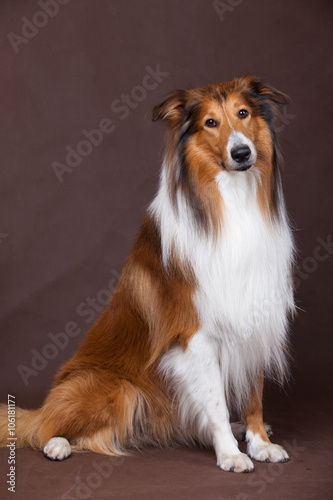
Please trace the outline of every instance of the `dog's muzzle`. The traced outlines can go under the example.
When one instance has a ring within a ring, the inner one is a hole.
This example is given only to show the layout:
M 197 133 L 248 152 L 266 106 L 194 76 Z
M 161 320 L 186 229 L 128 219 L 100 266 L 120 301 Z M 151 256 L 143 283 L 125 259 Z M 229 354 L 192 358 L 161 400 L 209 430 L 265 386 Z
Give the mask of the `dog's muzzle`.
M 245 171 L 249 169 L 252 165 L 251 160 L 251 149 L 246 145 L 239 145 L 241 146 L 234 147 L 231 151 L 231 156 L 234 161 L 239 164 L 239 167 L 236 167 L 235 170 L 240 171 Z

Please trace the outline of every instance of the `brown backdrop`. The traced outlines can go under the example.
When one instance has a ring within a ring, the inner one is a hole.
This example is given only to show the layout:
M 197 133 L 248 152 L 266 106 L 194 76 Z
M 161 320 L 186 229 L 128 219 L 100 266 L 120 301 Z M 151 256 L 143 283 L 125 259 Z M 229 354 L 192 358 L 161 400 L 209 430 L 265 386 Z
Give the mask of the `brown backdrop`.
M 292 101 L 279 121 L 280 138 L 286 165 L 283 175 L 285 192 L 290 215 L 295 226 L 300 268 L 297 286 L 297 302 L 301 310 L 293 326 L 294 366 L 289 396 L 299 394 L 305 398 L 326 397 L 332 344 L 332 249 L 330 245 L 332 172 L 330 126 L 332 122 L 330 99 L 332 66 L 329 59 L 331 42 L 332 1 L 301 1 L 231 0 L 219 3 L 201 0 L 116 1 L 106 0 L 17 1 L 2 0 L 0 7 L 2 76 L 1 81 L 1 163 L 2 181 L 0 238 L 1 272 L 1 400 L 6 400 L 8 392 L 15 395 L 17 404 L 33 407 L 41 403 L 59 366 L 72 355 L 104 303 L 122 268 L 145 208 L 155 194 L 163 146 L 163 126 L 151 123 L 151 107 L 174 88 L 201 86 L 249 73 L 258 75 L 291 96 Z M 103 132 L 90 132 L 99 127 Z

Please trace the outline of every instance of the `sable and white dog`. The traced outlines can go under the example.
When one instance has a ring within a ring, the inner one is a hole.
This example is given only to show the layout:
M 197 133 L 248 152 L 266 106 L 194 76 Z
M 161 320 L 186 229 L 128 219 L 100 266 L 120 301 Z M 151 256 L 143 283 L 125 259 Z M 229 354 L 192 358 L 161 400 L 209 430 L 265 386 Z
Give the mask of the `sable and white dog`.
M 170 446 L 176 443 L 200 443 L 214 446 L 218 466 L 227 471 L 246 472 L 254 470 L 250 457 L 260 461 L 285 462 L 289 457 L 282 447 L 270 442 L 262 419 L 262 392 L 264 375 L 282 380 L 286 371 L 288 317 L 294 310 L 292 277 L 293 241 L 284 205 L 279 168 L 279 155 L 273 121 L 276 105 L 287 103 L 287 96 L 254 77 L 247 76 L 227 82 L 193 90 L 175 91 L 154 108 L 153 120 L 165 120 L 168 126 L 166 148 L 157 196 L 148 209 L 137 238 L 108 307 L 87 335 L 77 353 L 61 370 L 43 406 L 36 410 L 17 410 L 17 445 L 44 449 L 45 456 L 60 461 L 76 450 L 89 450 L 112 455 L 146 445 Z M 248 455 L 240 452 L 229 421 L 229 407 L 234 407 L 241 412 L 246 425 Z M 5 446 L 7 434 L 7 408 L 2 406 L 0 423 L 0 442 Z

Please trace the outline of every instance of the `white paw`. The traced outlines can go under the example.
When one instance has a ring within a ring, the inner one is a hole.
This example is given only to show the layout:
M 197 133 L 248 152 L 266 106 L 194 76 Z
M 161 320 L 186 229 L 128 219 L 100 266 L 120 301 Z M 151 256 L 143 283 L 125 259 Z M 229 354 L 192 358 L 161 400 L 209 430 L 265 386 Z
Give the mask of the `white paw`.
M 68 457 L 71 453 L 71 449 L 70 444 L 67 439 L 60 437 L 53 437 L 48 441 L 43 450 L 46 457 L 50 459 L 55 461 L 59 461 L 63 460 Z
M 261 442 L 263 443 L 249 443 L 248 448 L 248 453 L 250 457 L 258 461 L 265 462 L 285 462 L 289 460 L 289 457 L 287 453 L 280 445 L 269 443 Z
M 238 453 L 234 455 L 221 455 L 218 460 L 217 465 L 222 469 L 226 471 L 235 472 L 239 473 L 242 472 L 246 473 L 254 471 L 254 467 L 252 462 L 246 454 L 242 453 Z

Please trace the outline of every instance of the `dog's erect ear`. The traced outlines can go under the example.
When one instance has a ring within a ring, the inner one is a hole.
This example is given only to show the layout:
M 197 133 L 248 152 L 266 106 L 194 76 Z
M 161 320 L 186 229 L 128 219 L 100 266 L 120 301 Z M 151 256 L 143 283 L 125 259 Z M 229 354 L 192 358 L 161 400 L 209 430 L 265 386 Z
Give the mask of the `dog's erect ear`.
M 285 94 L 279 91 L 273 87 L 265 83 L 258 78 L 253 76 L 248 75 L 241 78 L 241 82 L 260 98 L 265 98 L 277 104 L 286 104 L 290 102 L 290 98 Z
M 187 97 L 185 90 L 179 90 L 174 92 L 168 96 L 153 108 L 153 121 L 162 120 L 166 119 L 175 122 L 182 120 L 184 116 Z

